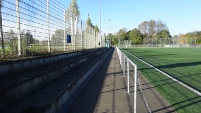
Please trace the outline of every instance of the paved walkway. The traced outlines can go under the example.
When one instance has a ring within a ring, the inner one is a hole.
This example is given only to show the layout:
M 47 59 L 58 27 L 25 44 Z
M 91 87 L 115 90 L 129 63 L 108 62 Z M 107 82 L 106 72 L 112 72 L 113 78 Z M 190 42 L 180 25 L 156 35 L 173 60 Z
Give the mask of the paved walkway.
M 109 56 L 89 83 L 84 90 L 76 100 L 68 112 L 71 113 L 133 113 L 133 80 L 132 76 L 129 78 L 132 78 L 130 82 L 131 86 L 130 85 L 131 92 L 129 95 L 127 92 L 127 86 L 126 77 L 123 77 L 122 71 L 120 68 L 119 60 L 117 54 L 116 50 L 114 50 L 114 52 Z M 151 110 L 154 112 L 160 113 L 164 113 L 169 111 L 173 111 L 171 107 L 169 105 L 157 92 L 150 84 L 145 78 L 140 75 L 139 76 L 142 86 L 143 92 L 146 97 Z M 140 91 L 138 89 L 137 98 L 137 113 L 147 113 L 148 111 L 146 107 Z

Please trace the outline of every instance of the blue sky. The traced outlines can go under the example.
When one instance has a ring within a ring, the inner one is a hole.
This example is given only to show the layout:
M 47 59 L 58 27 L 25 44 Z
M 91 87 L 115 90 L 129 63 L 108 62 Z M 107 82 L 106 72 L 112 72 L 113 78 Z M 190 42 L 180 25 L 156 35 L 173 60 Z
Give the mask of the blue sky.
M 194 30 L 201 31 L 201 0 L 101 0 L 102 4 L 101 11 L 102 19 L 101 17 L 102 23 L 102 29 L 103 33 L 107 33 L 109 32 L 109 28 L 111 28 L 110 32 L 114 33 L 118 31 L 119 29 L 126 28 L 129 30 L 139 27 L 137 26 L 144 21 L 148 21 L 152 19 L 155 20 L 162 20 L 168 27 L 171 34 L 172 35 L 178 35 L 181 33 L 193 32 Z M 78 4 L 82 19 L 86 21 L 89 12 L 93 24 L 99 26 L 100 16 L 100 0 L 77 0 L 77 4 Z M 64 4 L 68 7 L 71 0 L 57 0 L 60 2 Z

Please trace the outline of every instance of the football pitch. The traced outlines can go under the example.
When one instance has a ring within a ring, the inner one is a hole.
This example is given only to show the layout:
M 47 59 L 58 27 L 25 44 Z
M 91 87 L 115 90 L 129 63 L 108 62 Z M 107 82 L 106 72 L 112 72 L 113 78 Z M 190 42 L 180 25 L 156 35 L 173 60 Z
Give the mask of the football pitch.
M 175 78 L 200 92 L 201 92 L 201 48 L 124 48 L 120 49 L 123 50 L 126 55 L 138 66 L 138 71 L 140 71 L 149 81 L 158 92 L 166 99 L 175 110 L 176 111 L 180 113 L 200 113 L 201 111 L 201 97 L 188 89 L 162 74 L 136 58 L 127 53 L 126 52 L 126 51 L 141 59 L 159 69 L 170 75 Z

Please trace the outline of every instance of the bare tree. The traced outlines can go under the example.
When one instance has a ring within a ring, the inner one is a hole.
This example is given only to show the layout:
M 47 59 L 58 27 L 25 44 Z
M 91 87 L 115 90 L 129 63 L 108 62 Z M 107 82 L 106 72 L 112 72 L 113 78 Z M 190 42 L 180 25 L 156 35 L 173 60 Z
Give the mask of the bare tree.
M 165 25 L 161 20 L 156 21 L 154 20 L 150 20 L 149 22 L 145 21 L 138 25 L 138 28 L 141 33 L 146 37 L 149 38 L 153 38 L 154 37 L 159 33 L 164 30 L 168 30 L 167 25 L 166 27 L 166 23 Z
M 145 35 L 148 35 L 149 26 L 149 22 L 145 21 L 143 22 L 142 23 L 138 25 L 138 28 L 141 33 Z

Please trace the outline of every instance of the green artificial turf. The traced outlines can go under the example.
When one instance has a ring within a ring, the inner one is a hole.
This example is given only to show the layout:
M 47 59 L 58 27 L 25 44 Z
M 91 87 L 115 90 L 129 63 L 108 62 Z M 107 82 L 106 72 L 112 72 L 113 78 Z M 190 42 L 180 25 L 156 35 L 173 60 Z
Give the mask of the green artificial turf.
M 197 89 L 197 90 L 201 90 L 201 59 L 199 58 L 201 55 L 201 49 L 195 48 L 132 48 L 128 49 L 121 49 L 127 51 L 156 67 L 164 71 L 174 77 Z M 161 94 L 171 105 L 177 112 L 182 113 L 200 113 L 201 111 L 201 97 L 189 90 L 165 76 L 151 68 L 137 59 L 132 56 L 128 54 L 126 54 L 132 61 L 138 65 L 138 70 L 142 72 L 142 73 Z

